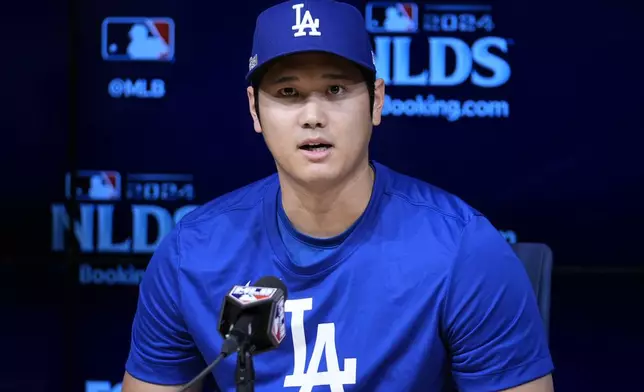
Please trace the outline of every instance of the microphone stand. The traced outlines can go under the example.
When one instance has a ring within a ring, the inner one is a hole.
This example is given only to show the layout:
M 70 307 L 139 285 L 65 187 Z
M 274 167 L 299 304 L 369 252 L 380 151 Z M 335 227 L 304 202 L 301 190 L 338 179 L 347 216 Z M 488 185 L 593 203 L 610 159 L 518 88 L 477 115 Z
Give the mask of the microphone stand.
M 236 392 L 254 392 L 254 388 L 255 374 L 252 356 L 253 349 L 248 347 L 248 344 L 242 344 L 237 354 L 236 381 Z

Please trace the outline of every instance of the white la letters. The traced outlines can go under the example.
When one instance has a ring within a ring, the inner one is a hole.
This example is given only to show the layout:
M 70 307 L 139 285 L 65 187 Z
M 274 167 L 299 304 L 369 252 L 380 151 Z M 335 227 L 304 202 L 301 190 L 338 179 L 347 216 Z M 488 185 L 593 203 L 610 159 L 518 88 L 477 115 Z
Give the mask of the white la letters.
M 313 18 L 309 10 L 306 10 L 302 18 L 301 11 L 305 4 L 301 3 L 291 6 L 296 12 L 296 20 L 295 25 L 292 26 L 292 30 L 298 30 L 294 33 L 294 37 L 306 36 L 307 32 L 305 32 L 305 28 L 309 30 L 307 35 L 314 36 L 321 36 L 321 32 L 318 31 L 319 25 L 319 19 L 317 18 L 313 19 Z
M 314 386 L 329 386 L 332 392 L 344 392 L 343 386 L 349 384 L 356 384 L 357 358 L 344 358 L 344 369 L 340 371 L 335 339 L 335 323 L 318 324 L 317 334 L 310 363 L 305 372 L 307 349 L 304 326 L 304 312 L 312 309 L 313 302 L 311 298 L 295 300 L 288 300 L 285 304 L 285 311 L 292 313 L 291 322 L 291 327 L 294 350 L 294 367 L 293 374 L 286 376 L 284 382 L 284 387 L 300 387 L 299 392 L 311 392 Z M 328 371 L 319 372 L 319 365 L 324 351 Z

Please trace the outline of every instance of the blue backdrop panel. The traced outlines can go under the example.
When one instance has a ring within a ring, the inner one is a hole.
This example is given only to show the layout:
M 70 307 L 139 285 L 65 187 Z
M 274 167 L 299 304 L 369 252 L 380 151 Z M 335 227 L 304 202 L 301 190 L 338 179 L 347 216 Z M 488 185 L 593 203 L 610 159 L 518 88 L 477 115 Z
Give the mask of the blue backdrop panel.
M 10 41 L 4 51 L 25 59 L 19 67 L 9 68 L 8 88 L 15 96 L 6 103 L 7 148 L 2 149 L 11 191 L 6 193 L 2 266 L 29 279 L 29 288 L 12 287 L 5 298 L 38 304 L 41 314 L 52 326 L 45 333 L 60 344 L 49 346 L 55 358 L 48 373 L 34 382 L 49 383 L 48 390 L 100 391 L 118 387 L 129 345 L 129 329 L 136 302 L 138 280 L 154 246 L 177 218 L 197 205 L 274 172 L 274 165 L 261 137 L 252 131 L 243 78 L 247 70 L 254 20 L 270 1 L 190 2 L 136 0 L 73 4 L 73 12 L 43 4 L 49 17 L 32 16 L 21 37 Z M 364 12 L 372 34 L 380 76 L 388 81 L 384 123 L 375 130 L 371 151 L 375 160 L 454 192 L 487 215 L 509 240 L 544 242 L 552 247 L 557 268 L 577 266 L 579 273 L 605 267 L 635 267 L 644 265 L 640 250 L 641 221 L 644 216 L 644 158 L 641 152 L 643 78 L 637 56 L 644 34 L 634 3 L 615 1 L 520 3 L 503 0 L 484 2 L 351 2 Z M 634 363 L 644 344 L 633 322 L 625 328 L 630 303 L 618 280 L 603 279 L 607 287 L 594 297 L 577 297 L 577 292 L 593 292 L 593 286 L 577 274 L 557 277 L 553 297 L 553 350 L 563 390 L 600 390 L 629 384 L 622 363 Z M 127 59 L 131 28 L 141 24 L 156 45 L 167 44 L 170 51 L 156 62 Z M 43 342 L 27 328 L 21 332 L 28 347 L 11 346 L 25 359 L 45 346 Z M 387 7 L 394 5 L 409 17 L 386 21 Z M 69 33 L 62 25 L 75 30 L 73 45 L 65 49 Z M 569 310 L 582 300 L 588 301 L 574 313 Z M 601 371 L 621 377 L 600 379 Z M 635 277 L 628 287 L 643 287 Z M 86 171 L 66 177 L 70 169 Z M 585 325 L 593 331 L 581 334 Z

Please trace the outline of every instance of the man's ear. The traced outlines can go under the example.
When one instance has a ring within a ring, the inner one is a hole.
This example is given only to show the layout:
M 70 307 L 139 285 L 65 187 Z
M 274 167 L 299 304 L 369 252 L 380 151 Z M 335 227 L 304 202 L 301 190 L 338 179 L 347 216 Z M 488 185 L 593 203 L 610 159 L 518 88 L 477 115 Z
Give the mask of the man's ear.
M 378 78 L 380 79 L 376 79 L 374 87 L 374 98 L 373 109 L 372 122 L 375 127 L 381 123 L 382 111 L 384 106 L 385 92 L 385 84 L 383 78 Z
M 253 122 L 254 130 L 258 133 L 262 132 L 261 124 L 260 123 L 258 114 L 256 110 L 255 99 L 255 95 L 254 88 L 250 85 L 247 89 L 247 94 L 249 105 L 249 109 Z

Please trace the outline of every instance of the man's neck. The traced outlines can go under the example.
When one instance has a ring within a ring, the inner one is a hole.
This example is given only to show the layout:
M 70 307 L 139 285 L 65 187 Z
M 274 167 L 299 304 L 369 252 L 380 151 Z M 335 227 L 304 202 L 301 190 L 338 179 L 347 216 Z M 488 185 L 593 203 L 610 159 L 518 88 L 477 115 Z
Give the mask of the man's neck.
M 312 237 L 323 238 L 333 237 L 342 233 L 350 227 L 363 213 L 368 205 L 372 193 L 375 175 L 371 165 L 367 162 L 340 184 L 315 191 L 296 184 L 280 176 L 280 182 L 282 198 L 281 202 L 285 212 L 293 226 L 300 232 Z

